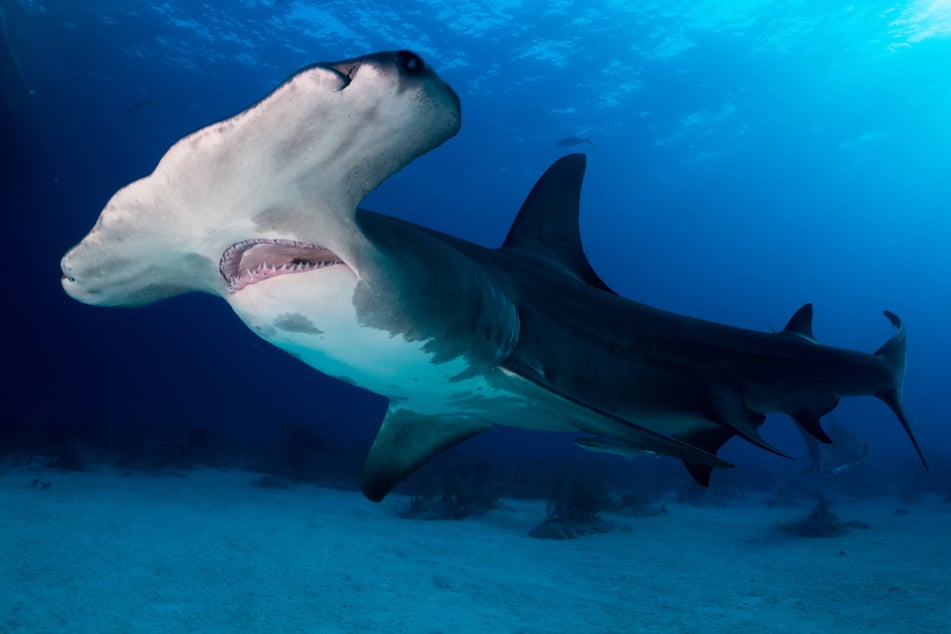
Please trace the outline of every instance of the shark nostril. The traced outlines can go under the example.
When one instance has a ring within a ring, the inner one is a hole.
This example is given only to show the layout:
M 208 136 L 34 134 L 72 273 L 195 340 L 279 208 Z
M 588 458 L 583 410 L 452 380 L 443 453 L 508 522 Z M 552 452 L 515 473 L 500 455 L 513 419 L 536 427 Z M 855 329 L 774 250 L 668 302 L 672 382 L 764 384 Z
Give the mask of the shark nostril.
M 424 70 L 425 65 L 422 59 L 417 55 L 410 51 L 404 50 L 396 53 L 396 61 L 400 68 L 413 75 L 419 74 Z

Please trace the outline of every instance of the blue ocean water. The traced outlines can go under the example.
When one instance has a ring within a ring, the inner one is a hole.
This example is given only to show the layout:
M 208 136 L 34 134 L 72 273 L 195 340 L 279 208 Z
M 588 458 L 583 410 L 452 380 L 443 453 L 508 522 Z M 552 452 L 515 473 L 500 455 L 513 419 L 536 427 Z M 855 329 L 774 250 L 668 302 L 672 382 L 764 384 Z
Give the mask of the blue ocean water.
M 947 398 L 951 264 L 951 3 L 941 0 L 838 2 L 431 1 L 402 3 L 283 0 L 137 2 L 0 0 L 0 194 L 5 252 L 0 476 L 24 459 L 65 472 L 104 461 L 126 471 L 166 473 L 202 466 L 244 467 L 352 490 L 387 403 L 381 398 L 322 376 L 256 337 L 216 297 L 187 295 L 139 309 L 94 308 L 74 302 L 61 289 L 59 259 L 90 230 L 104 204 L 118 188 L 149 173 L 170 145 L 189 132 L 243 110 L 303 65 L 395 49 L 414 49 L 453 87 L 462 101 L 463 127 L 457 136 L 383 183 L 362 206 L 487 245 L 498 246 L 535 179 L 559 156 L 581 150 L 589 156 L 580 217 L 586 253 L 600 276 L 620 294 L 661 308 L 760 331 L 781 327 L 800 305 L 815 303 L 815 336 L 823 343 L 872 352 L 892 334 L 882 309 L 900 314 L 910 333 L 904 405 L 932 470 L 926 475 L 895 417 L 875 398 L 847 398 L 830 417 L 871 443 L 869 462 L 835 481 L 847 493 L 951 492 Z M 569 467 L 633 489 L 684 491 L 690 480 L 677 460 L 628 462 L 572 447 L 570 435 L 496 429 L 466 443 L 422 470 L 402 491 L 425 492 L 448 471 L 492 483 L 496 495 L 545 498 Z M 713 488 L 732 492 L 772 486 L 807 469 L 806 449 L 787 416 L 775 415 L 761 429 L 767 440 L 800 459 L 793 463 L 733 439 L 720 453 L 738 468 L 714 474 Z M 34 487 L 81 499 L 79 484 L 35 470 Z M 914 587 L 892 534 L 880 529 L 898 585 Z M 4 507 L 0 529 L 15 529 L 16 518 L 44 517 L 34 502 Z M 55 608 L 27 598 L 47 593 L 19 582 L 20 603 L 52 616 Z M 6 609 L 16 601 L 0 592 L 1 630 L 20 631 Z M 882 610 L 905 611 L 900 594 L 877 601 Z M 566 149 L 556 142 L 571 135 L 592 140 Z M 943 566 L 938 554 L 906 565 Z M 855 576 L 848 567 L 835 570 L 837 584 Z M 779 571 L 771 582 L 800 583 Z M 700 541 L 683 548 L 690 554 L 707 549 Z M 436 575 L 437 590 L 456 582 Z M 156 516 L 169 511 L 156 499 Z
M 114 190 L 148 173 L 174 140 L 253 104 L 300 66 L 392 49 L 413 49 L 452 85 L 462 100 L 463 126 L 459 135 L 385 182 L 362 205 L 492 247 L 500 243 L 524 197 L 547 165 L 569 150 L 585 151 L 589 161 L 582 201 L 582 235 L 589 258 L 601 277 L 621 294 L 664 309 L 762 331 L 781 326 L 802 303 L 815 303 L 815 335 L 823 343 L 873 352 L 891 334 L 882 309 L 899 313 L 910 331 L 905 407 L 927 456 L 938 466 L 949 448 L 946 376 L 951 351 L 950 286 L 951 4 L 944 2 L 516 2 L 324 2 L 245 0 L 240 2 L 68 3 L 4 0 L 0 47 L 4 223 L 7 253 L 2 437 L 10 449 L 49 447 L 66 440 L 177 445 L 201 433 L 241 447 L 272 439 L 292 427 L 315 429 L 327 443 L 362 448 L 371 440 L 385 408 L 384 400 L 321 376 L 254 337 L 218 299 L 189 295 L 138 310 L 95 309 L 72 301 L 59 288 L 59 257 L 86 234 Z M 893 415 L 874 398 L 844 401 L 834 416 L 869 439 L 876 459 L 915 463 L 915 455 Z M 474 450 L 492 456 L 527 452 L 551 457 L 578 453 L 563 437 L 498 431 L 473 441 Z M 743 468 L 788 469 L 781 459 L 732 442 L 723 452 Z M 805 451 L 786 417 L 776 416 L 762 430 L 767 438 L 800 457 Z M 591 139 L 591 144 L 561 149 L 555 142 L 570 135 Z

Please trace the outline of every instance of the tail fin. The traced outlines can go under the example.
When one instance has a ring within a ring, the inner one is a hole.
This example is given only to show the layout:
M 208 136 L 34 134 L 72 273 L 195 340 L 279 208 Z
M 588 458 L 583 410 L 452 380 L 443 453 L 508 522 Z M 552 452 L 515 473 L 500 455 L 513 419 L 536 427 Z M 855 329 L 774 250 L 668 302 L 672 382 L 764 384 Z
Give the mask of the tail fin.
M 929 469 L 923 454 L 905 415 L 902 405 L 902 397 L 906 360 L 906 337 L 905 330 L 900 318 L 892 312 L 885 310 L 884 314 L 896 329 L 896 333 L 882 346 L 875 352 L 875 356 L 881 358 L 890 364 L 893 369 L 893 381 L 891 386 L 875 395 L 891 409 L 901 423 L 913 445 L 925 469 Z

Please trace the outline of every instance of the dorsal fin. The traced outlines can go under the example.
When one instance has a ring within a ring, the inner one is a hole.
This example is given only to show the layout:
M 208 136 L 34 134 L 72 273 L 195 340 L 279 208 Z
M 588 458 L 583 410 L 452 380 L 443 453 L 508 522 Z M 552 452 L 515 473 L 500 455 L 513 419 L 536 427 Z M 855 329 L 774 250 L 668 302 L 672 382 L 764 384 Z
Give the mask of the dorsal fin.
M 613 292 L 600 278 L 590 265 L 583 251 L 579 226 L 580 193 L 587 159 L 584 154 L 576 153 L 564 156 L 553 164 L 539 179 L 522 206 L 503 244 L 503 248 L 523 251 L 546 260 L 567 274 L 601 290 Z
M 781 333 L 800 336 L 813 342 L 816 342 L 812 329 L 813 311 L 813 307 L 812 303 L 807 303 L 797 310 L 791 318 Z

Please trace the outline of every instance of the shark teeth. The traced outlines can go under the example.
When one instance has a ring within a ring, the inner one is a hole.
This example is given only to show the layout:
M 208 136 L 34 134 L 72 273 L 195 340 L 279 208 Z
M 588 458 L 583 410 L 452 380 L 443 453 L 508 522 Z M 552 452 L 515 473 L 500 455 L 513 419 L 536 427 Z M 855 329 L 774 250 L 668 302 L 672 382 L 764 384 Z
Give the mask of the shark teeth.
M 219 264 L 219 270 L 229 292 L 236 292 L 253 284 L 283 275 L 315 270 L 345 263 L 335 253 L 319 244 L 279 239 L 250 239 L 233 244 L 222 254 Z

